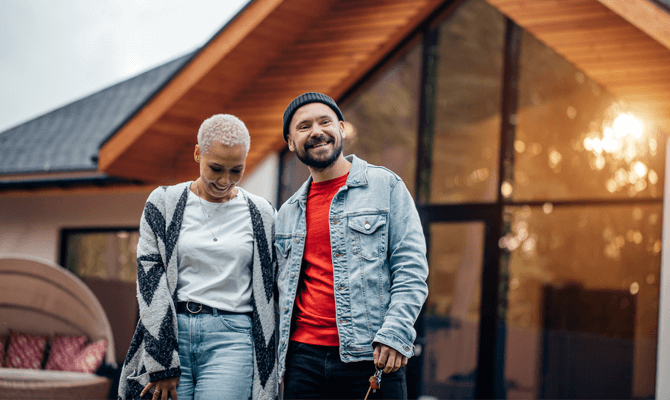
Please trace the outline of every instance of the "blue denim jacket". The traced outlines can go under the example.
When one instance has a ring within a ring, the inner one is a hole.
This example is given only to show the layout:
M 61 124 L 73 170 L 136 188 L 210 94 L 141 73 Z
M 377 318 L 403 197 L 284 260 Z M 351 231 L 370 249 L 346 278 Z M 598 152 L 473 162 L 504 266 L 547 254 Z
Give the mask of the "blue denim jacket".
M 346 158 L 353 163 L 346 183 L 333 197 L 329 215 L 336 315 L 342 361 L 348 362 L 374 359 L 372 343 L 381 343 L 391 347 L 408 357 L 412 356 L 416 332 L 413 326 L 427 295 L 426 281 L 428 272 L 425 240 L 419 217 L 413 200 L 402 180 L 386 168 L 371 165 L 352 155 Z M 282 205 L 277 215 L 275 244 L 278 259 L 279 353 L 279 379 L 283 379 L 293 311 L 296 298 L 306 236 L 306 222 L 305 213 L 310 177 L 294 195 Z

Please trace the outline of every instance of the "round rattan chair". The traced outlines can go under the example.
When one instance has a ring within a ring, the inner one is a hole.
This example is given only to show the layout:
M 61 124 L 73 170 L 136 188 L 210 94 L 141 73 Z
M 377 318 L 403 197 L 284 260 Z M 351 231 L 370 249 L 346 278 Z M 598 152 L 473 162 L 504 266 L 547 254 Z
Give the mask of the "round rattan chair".
M 115 349 L 112 331 L 105 312 L 98 300 L 86 285 L 76 276 L 64 268 L 47 260 L 26 256 L 0 255 L 0 334 L 6 335 L 10 330 L 53 336 L 57 333 L 61 335 L 86 335 L 92 343 L 103 338 L 108 342 L 104 362 L 115 365 Z M 110 379 L 88 373 L 0 368 L 0 398 L 29 398 L 50 399 L 73 398 L 102 399 L 107 398 L 112 383 Z

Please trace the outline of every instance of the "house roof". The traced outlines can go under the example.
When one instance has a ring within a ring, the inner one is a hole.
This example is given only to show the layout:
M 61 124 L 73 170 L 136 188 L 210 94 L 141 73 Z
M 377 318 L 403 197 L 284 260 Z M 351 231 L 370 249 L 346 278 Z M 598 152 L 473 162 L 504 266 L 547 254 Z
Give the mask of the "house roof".
M 43 171 L 47 159 L 50 171 L 71 169 L 96 170 L 95 156 L 99 155 L 97 169 L 99 174 L 149 183 L 169 183 L 195 178 L 199 170 L 191 158 L 197 130 L 202 121 L 213 114 L 225 112 L 236 115 L 246 123 L 252 136 L 252 144 L 247 161 L 247 170 L 251 171 L 267 154 L 284 148 L 281 124 L 284 108 L 295 96 L 308 91 L 323 92 L 338 100 L 431 16 L 459 3 L 446 0 L 321 0 L 304 7 L 304 0 L 253 0 L 196 54 L 187 56 L 56 111 L 38 119 L 13 129 L 0 137 L 12 138 L 16 143 L 10 148 L 0 143 L 0 174 L 10 174 L 17 170 Z M 486 0 L 612 92 L 666 126 L 670 119 L 670 15 L 666 6 L 670 0 Z M 23 135 L 39 144 L 40 152 L 17 160 Z M 80 134 L 65 144 L 64 134 L 75 130 L 65 110 L 78 115 Z
M 440 6 L 450 4 L 442 0 L 323 0 L 311 2 L 306 8 L 304 0 L 254 0 L 195 57 L 191 63 L 101 148 L 99 169 L 111 175 L 163 183 L 192 179 L 198 175 L 197 164 L 193 162 L 192 151 L 196 139 L 195 132 L 202 121 L 213 114 L 224 112 L 240 116 L 251 132 L 251 147 L 247 160 L 247 169 L 251 170 L 270 152 L 282 149 L 285 145 L 281 132 L 283 111 L 290 101 L 303 92 L 318 91 L 329 95 L 337 100 L 413 31 L 423 21 Z
M 53 111 L 35 119 L 10 129 L 0 134 L 0 172 L 6 184 L 8 175 L 65 172 L 97 171 L 98 167 L 97 159 L 100 147 L 105 140 L 115 132 L 153 97 L 194 54 L 189 54 Z M 63 174 L 52 174 L 57 177 Z M 46 179 L 43 174 L 40 179 Z M 19 175 L 18 180 L 24 179 Z

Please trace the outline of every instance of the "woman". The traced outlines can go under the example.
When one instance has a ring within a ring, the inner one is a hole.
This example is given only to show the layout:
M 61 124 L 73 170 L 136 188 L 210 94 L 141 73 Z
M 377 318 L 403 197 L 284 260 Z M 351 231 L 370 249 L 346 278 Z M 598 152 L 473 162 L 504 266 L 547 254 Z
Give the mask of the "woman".
M 276 269 L 273 244 L 275 210 L 269 202 L 236 186 L 242 178 L 250 142 L 249 133 L 243 122 L 234 116 L 218 114 L 204 121 L 199 130 L 194 155 L 200 166 L 200 177 L 196 180 L 154 190 L 148 198 L 140 224 L 140 236 L 137 253 L 140 318 L 123 367 L 119 389 L 119 398 L 141 398 L 153 392 L 153 399 L 269 399 L 277 398 L 273 280 Z

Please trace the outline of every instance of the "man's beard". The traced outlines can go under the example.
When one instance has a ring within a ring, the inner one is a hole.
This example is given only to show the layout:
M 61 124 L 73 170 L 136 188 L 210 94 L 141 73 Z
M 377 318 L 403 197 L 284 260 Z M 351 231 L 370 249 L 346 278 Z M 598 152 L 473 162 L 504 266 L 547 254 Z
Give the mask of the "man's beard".
M 331 143 L 332 141 L 334 151 L 330 156 L 324 159 L 314 157 L 309 153 L 309 149 L 313 147 L 316 144 L 324 143 L 322 139 L 321 141 L 314 141 L 305 143 L 302 152 L 296 150 L 296 154 L 300 161 L 309 167 L 311 167 L 317 170 L 322 170 L 331 166 L 341 155 L 343 148 L 343 143 L 341 140 L 339 144 L 334 140 L 325 141 L 325 143 Z M 316 142 L 318 143 L 311 143 Z

